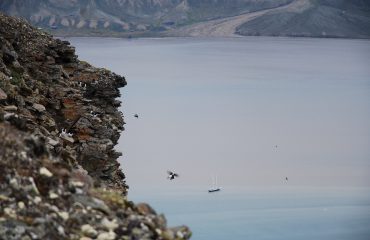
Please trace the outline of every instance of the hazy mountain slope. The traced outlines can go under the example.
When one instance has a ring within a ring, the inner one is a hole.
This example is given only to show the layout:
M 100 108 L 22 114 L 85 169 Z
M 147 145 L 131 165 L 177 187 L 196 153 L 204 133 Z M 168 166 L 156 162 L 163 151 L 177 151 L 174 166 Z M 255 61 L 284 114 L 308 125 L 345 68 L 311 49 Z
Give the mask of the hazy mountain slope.
M 166 32 L 166 36 L 181 36 L 204 37 L 216 37 L 235 36 L 238 26 L 239 26 L 246 22 L 259 17 L 267 13 L 285 9 L 295 10 L 299 10 L 303 9 L 308 6 L 306 0 L 299 0 L 297 1 L 292 1 L 287 4 L 278 7 L 274 7 L 255 11 L 242 13 L 238 15 L 230 17 L 220 18 L 208 21 L 205 21 L 193 24 L 180 27 Z
M 116 36 L 216 36 L 251 35 L 286 36 L 337 37 L 370 38 L 370 0 L 364 0 L 213 0 L 64 0 L 0 0 L 0 11 L 4 12 L 9 15 L 23 17 L 33 24 L 58 35 L 89 36 L 93 35 Z
M 284 36 L 297 36 L 320 37 L 345 37 L 370 38 L 370 1 L 360 0 L 347 1 L 343 0 L 325 0 L 323 1 L 310 1 L 310 5 L 302 11 L 291 11 L 288 9 L 268 13 L 245 23 L 237 28 L 237 33 L 243 35 L 261 35 Z
M 247 12 L 252 12 L 265 9 L 275 8 L 287 4 L 295 0 L 187 0 L 190 7 L 189 16 L 190 19 L 194 19 L 195 21 L 204 20 L 214 19 L 224 17 L 235 16 Z
M 13 16 L 19 16 L 25 18 L 33 24 L 50 30 L 61 35 L 68 34 L 76 35 L 103 34 L 125 33 L 129 34 L 158 32 L 175 28 L 179 26 L 201 21 L 237 15 L 241 13 L 277 7 L 293 1 L 294 0 L 68 0 L 64 1 L 60 0 L 2 0 L 0 3 L 0 11 L 1 11 Z

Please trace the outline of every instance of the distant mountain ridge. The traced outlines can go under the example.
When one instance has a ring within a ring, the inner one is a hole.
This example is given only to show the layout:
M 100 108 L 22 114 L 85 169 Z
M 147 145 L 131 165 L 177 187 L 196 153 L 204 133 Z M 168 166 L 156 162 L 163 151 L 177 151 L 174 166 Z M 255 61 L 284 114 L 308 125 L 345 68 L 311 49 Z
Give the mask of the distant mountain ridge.
M 236 33 L 243 35 L 261 35 L 284 36 L 322 37 L 345 37 L 370 38 L 370 1 L 366 0 L 314 0 L 310 0 L 304 8 L 293 11 L 277 11 L 269 13 L 240 25 L 237 29 Z
M 64 0 L 1 0 L 0 5 L 0 11 L 13 16 L 22 17 L 38 27 L 44 28 L 58 35 L 85 36 L 227 36 L 235 34 L 246 35 L 299 36 L 306 36 L 323 37 L 327 36 L 340 37 L 370 38 L 370 1 L 364 0 L 230 0 Z M 284 7 L 289 5 L 297 6 L 293 8 Z M 233 24 L 228 24 L 230 19 Z M 212 29 L 216 29 L 216 35 Z M 221 20 L 223 24 L 219 24 Z
M 80 34 L 109 33 L 126 33 L 130 34 L 150 32 L 159 32 L 169 30 L 179 26 L 210 19 L 232 15 L 244 11 L 253 10 L 260 10 L 266 8 L 270 8 L 291 2 L 292 0 L 192 0 L 64 0 L 2 0 L 0 3 L 0 10 L 9 15 L 22 17 L 39 27 L 48 28 L 58 33 L 76 35 Z

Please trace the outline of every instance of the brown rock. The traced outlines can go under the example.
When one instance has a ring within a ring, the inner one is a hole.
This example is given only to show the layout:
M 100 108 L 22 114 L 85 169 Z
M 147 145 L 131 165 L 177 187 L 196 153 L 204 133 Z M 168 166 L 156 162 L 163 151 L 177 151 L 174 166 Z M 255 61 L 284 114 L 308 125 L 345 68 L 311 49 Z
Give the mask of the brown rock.
M 7 95 L 0 87 L 0 101 L 5 100 L 7 99 Z
M 74 143 L 74 139 L 66 134 L 62 134 L 61 133 L 60 138 L 68 143 L 72 143 L 70 144 Z
M 17 106 L 13 105 L 7 105 L 9 106 L 5 106 L 4 109 L 6 111 L 17 111 L 18 110 Z
M 147 215 L 151 214 L 156 215 L 156 213 L 154 209 L 152 207 L 145 203 L 139 203 L 138 205 L 137 203 L 137 208 L 138 212 L 142 214 L 143 215 Z

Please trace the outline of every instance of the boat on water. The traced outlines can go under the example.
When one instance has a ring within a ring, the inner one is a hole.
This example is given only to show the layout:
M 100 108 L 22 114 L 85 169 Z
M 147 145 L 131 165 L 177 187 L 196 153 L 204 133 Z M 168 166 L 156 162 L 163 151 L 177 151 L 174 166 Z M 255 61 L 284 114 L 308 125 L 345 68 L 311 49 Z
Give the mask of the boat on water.
M 212 178 L 212 187 L 208 189 L 208 192 L 211 193 L 218 192 L 222 190 L 220 189 L 222 188 L 218 187 L 217 181 L 217 177 L 213 177 L 215 178 Z
M 221 188 L 213 188 L 215 189 L 212 188 L 207 191 L 210 193 L 221 191 Z

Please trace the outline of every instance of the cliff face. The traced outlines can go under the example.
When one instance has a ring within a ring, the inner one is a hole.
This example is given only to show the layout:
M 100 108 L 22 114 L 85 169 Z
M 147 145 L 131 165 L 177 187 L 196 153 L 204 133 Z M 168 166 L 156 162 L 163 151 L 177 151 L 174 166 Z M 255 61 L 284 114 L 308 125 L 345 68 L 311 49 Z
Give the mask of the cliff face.
M 136 205 L 126 199 L 127 187 L 124 176 L 117 161 L 119 154 L 114 149 L 124 124 L 123 117 L 117 108 L 121 103 L 114 98 L 119 96 L 118 88 L 126 85 L 125 79 L 107 70 L 95 68 L 85 62 L 79 61 L 72 46 L 68 42 L 54 39 L 49 35 L 32 27 L 24 21 L 0 14 L 0 199 L 0 239 L 79 239 L 84 236 L 94 239 L 173 239 L 177 236 L 181 239 L 190 238 L 190 231 L 185 227 L 167 229 L 165 218 L 145 204 Z
M 125 191 L 127 187 L 124 182 L 124 176 L 120 170 L 116 160 L 119 155 L 113 148 L 119 137 L 119 131 L 123 130 L 123 118 L 116 109 L 120 104 L 115 98 L 119 96 L 118 88 L 126 85 L 125 79 L 106 70 L 95 68 L 86 63 L 78 61 L 75 53 L 75 49 L 66 42 L 55 40 L 50 36 L 33 28 L 24 22 L 10 18 L 2 17 L 0 24 L 0 42 L 2 50 L 2 60 L 0 64 L 1 87 L 8 95 L 5 110 L 12 106 L 16 111 L 6 113 L 8 119 L 18 119 L 20 130 L 31 132 L 45 138 L 51 151 L 57 156 L 74 166 L 82 166 L 100 184 Z M 61 133 L 63 128 L 68 133 Z

